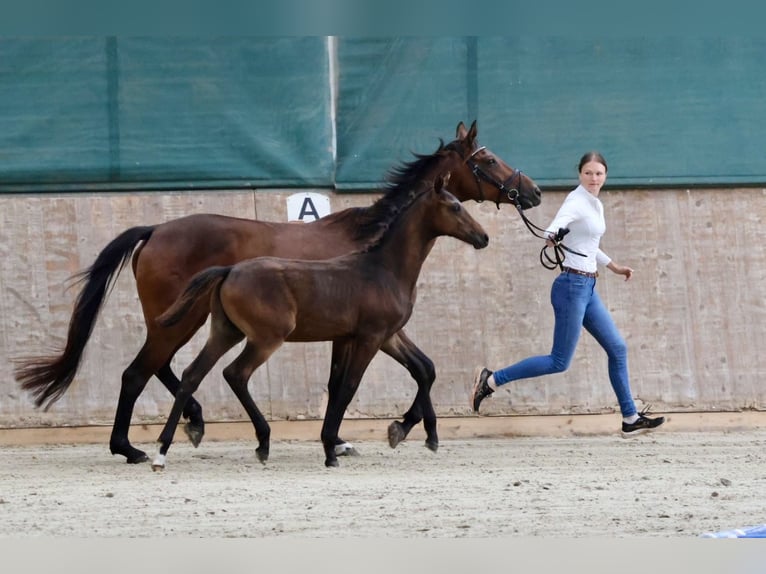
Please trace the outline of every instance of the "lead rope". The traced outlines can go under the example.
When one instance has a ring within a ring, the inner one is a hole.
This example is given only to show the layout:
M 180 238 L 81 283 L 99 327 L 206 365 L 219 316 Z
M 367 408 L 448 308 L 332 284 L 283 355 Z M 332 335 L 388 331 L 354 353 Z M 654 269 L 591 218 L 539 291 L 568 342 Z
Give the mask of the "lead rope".
M 546 244 L 542 248 L 539 256 L 540 262 L 545 269 L 553 270 L 557 267 L 563 271 L 564 251 L 583 257 L 587 256 L 570 248 L 562 243 L 563 238 L 571 231 L 567 228 L 560 228 L 554 237 L 550 237 L 546 230 L 536 225 L 527 218 L 520 206 L 517 202 L 513 202 L 526 226 L 535 237 L 546 240 Z M 548 251 L 549 247 L 547 243 L 549 240 L 553 242 L 553 257 Z

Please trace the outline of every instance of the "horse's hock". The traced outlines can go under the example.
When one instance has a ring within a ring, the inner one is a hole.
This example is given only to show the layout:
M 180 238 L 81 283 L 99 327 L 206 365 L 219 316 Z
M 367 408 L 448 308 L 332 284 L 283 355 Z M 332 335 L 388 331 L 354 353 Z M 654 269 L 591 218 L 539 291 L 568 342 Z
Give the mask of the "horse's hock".
M 656 412 L 684 413 L 759 410 L 766 406 L 766 358 L 759 348 L 766 311 L 766 251 L 759 249 L 765 189 L 732 189 L 603 191 L 608 228 L 602 244 L 606 253 L 637 270 L 630 283 L 604 272 L 597 286 L 628 343 L 631 384 L 637 398 Z M 553 315 L 547 298 L 553 275 L 538 264 L 539 241 L 530 235 L 512 207 L 468 202 L 463 204 L 489 232 L 490 247 L 477 252 L 448 239 L 437 242 L 422 271 L 414 313 L 405 330 L 434 362 L 438 374 L 431 394 L 439 416 L 469 415 L 468 395 L 472 370 L 480 364 L 495 368 L 549 349 Z M 286 222 L 286 192 L 261 193 L 220 191 L 213 193 L 89 194 L 60 196 L 2 196 L 2 314 L 4 344 L 0 353 L 6 364 L 14 357 L 36 354 L 50 342 L 63 341 L 76 290 L 63 290 L 69 276 L 91 265 L 99 250 L 123 229 L 192 213 L 208 212 Z M 74 386 L 47 412 L 36 410 L 31 399 L 20 391 L 9 370 L 0 382 L 5 399 L 0 403 L 0 426 L 111 425 L 122 372 L 143 343 L 144 327 L 133 278 L 128 271 L 120 276 L 97 324 Z M 482 405 L 487 414 L 550 415 L 612 413 L 618 411 L 608 381 L 606 360 L 600 348 L 585 333 L 569 372 L 541 379 L 519 382 Z M 315 420 L 324 416 L 330 343 L 285 344 L 252 379 L 250 389 L 269 420 Z M 408 374 L 388 357 L 376 356 L 348 410 L 348 418 L 396 418 L 412 400 L 416 389 Z M 233 354 L 221 360 L 197 394 L 208 422 L 244 420 L 245 416 L 219 372 Z M 153 378 L 136 405 L 134 423 L 164 422 L 173 399 Z M 550 221 L 565 192 L 546 192 L 542 205 L 526 213 L 536 224 Z M 333 210 L 372 204 L 378 194 L 336 194 L 328 193 Z M 175 358 L 173 368 L 180 373 L 204 344 L 206 327 Z

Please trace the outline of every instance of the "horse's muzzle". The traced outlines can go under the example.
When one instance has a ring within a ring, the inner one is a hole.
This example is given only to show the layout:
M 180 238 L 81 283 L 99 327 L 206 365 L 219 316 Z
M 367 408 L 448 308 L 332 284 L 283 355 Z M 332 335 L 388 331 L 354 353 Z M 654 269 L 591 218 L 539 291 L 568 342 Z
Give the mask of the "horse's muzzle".
M 472 235 L 471 243 L 475 249 L 482 249 L 488 246 L 489 240 L 489 236 L 485 233 L 481 234 L 477 233 Z
M 531 197 L 524 195 L 519 195 L 519 202 L 522 209 L 528 209 L 537 206 L 541 204 L 541 197 L 542 193 L 539 187 L 535 185 L 532 189 Z

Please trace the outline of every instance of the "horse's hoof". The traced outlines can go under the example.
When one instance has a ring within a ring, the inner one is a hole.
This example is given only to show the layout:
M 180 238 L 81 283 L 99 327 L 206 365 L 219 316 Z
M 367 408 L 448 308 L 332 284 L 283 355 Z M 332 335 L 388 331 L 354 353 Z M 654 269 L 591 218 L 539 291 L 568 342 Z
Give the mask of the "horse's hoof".
M 393 449 L 401 442 L 406 438 L 406 434 L 401 423 L 396 420 L 389 425 L 388 430 L 388 438 L 389 446 Z
M 326 467 L 330 468 L 334 468 L 339 467 L 339 462 L 335 459 L 326 459 L 325 464 Z
M 126 461 L 129 464 L 138 464 L 150 461 L 149 458 L 144 452 L 140 451 L 136 454 L 127 458 Z
M 267 448 L 262 448 L 260 447 L 255 450 L 257 460 L 263 464 L 265 464 L 268 459 L 269 455 L 269 449 Z
M 335 445 L 335 452 L 336 456 L 359 456 L 358 452 L 349 442 L 343 442 L 345 443 Z
M 165 466 L 165 461 L 166 457 L 162 454 L 158 454 L 155 458 L 151 465 L 152 471 L 164 470 Z
M 196 425 L 190 422 L 191 423 L 187 423 L 182 427 L 185 433 L 194 447 L 198 447 L 201 442 L 204 435 L 204 426 Z
M 143 463 L 149 461 L 149 458 L 145 452 L 138 449 L 131 447 L 126 448 L 118 449 L 111 449 L 112 455 L 121 455 L 126 457 L 126 464 L 138 464 Z
M 439 446 L 438 442 L 426 440 L 425 445 L 429 450 L 433 452 L 437 452 Z

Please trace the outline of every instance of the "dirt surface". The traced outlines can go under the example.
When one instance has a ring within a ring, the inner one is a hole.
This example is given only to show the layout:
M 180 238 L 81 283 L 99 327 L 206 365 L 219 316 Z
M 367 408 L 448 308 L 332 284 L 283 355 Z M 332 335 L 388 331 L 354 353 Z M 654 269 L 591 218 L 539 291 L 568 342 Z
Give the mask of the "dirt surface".
M 274 441 L 267 465 L 256 462 L 252 441 L 203 442 L 198 450 L 183 441 L 172 446 L 165 471 L 153 472 L 149 464 L 127 465 L 103 444 L 0 446 L 0 537 L 70 536 L 81 537 L 337 537 L 469 537 L 522 536 L 697 537 L 703 533 L 766 523 L 766 430 L 740 432 L 661 432 L 628 440 L 616 436 L 536 437 L 444 440 L 437 454 L 426 450 L 420 441 L 407 441 L 392 451 L 384 441 L 356 442 L 360 457 L 340 457 L 341 468 L 325 469 L 321 446 L 315 441 Z M 153 444 L 141 444 L 151 455 L 155 453 Z

